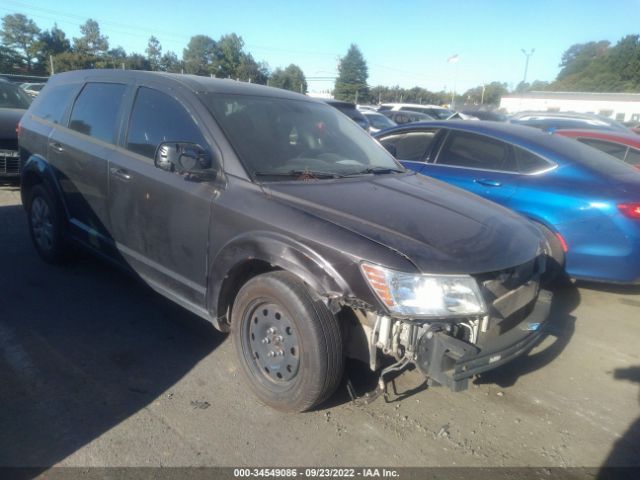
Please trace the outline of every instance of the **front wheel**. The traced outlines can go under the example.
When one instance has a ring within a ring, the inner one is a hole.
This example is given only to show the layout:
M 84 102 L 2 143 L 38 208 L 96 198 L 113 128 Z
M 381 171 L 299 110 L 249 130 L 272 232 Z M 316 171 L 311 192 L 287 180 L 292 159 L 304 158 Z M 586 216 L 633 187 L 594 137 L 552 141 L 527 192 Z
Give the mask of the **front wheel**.
M 231 332 L 237 355 L 244 375 L 255 394 L 262 402 L 278 410 L 288 412 L 300 412 L 310 409 L 328 398 L 337 388 L 343 374 L 343 353 L 341 333 L 337 320 L 322 301 L 313 299 L 306 285 L 288 272 L 279 271 L 263 274 L 253 278 L 242 287 L 235 300 L 232 311 Z

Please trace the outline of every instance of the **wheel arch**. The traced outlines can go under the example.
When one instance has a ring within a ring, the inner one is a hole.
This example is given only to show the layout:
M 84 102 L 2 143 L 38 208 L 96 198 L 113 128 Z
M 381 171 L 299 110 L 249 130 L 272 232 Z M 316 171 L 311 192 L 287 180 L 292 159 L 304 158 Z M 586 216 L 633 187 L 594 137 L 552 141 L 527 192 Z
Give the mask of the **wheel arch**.
M 234 300 L 242 285 L 257 275 L 271 271 L 284 270 L 294 275 L 309 286 L 311 293 L 321 296 L 336 295 L 340 296 L 348 294 L 350 290 L 345 281 L 326 260 L 308 247 L 287 237 L 271 232 L 252 232 L 233 239 L 222 248 L 212 263 L 209 272 L 210 279 L 207 297 L 207 308 L 221 330 L 227 330 L 229 326 L 230 312 Z
M 61 202 L 65 214 L 68 214 L 61 188 L 57 180 L 52 166 L 40 155 L 32 155 L 27 160 L 21 169 L 21 198 L 24 208 L 27 208 L 27 202 L 31 188 L 38 184 L 44 184 L 49 191 Z

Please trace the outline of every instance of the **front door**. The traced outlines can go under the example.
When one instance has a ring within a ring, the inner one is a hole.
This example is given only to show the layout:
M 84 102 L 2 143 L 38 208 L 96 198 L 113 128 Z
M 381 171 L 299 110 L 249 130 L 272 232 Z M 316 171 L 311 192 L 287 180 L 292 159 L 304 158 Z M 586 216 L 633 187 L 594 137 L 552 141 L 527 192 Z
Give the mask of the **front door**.
M 121 257 L 137 273 L 154 286 L 200 307 L 205 305 L 207 269 L 207 250 L 212 202 L 216 190 L 210 183 L 191 180 L 180 174 L 154 167 L 154 158 L 157 147 L 161 142 L 168 141 L 199 143 L 205 150 L 210 148 L 192 112 L 168 90 L 144 87 L 139 87 L 136 93 L 124 141 L 111 157 L 109 164 L 109 209 L 112 234 Z

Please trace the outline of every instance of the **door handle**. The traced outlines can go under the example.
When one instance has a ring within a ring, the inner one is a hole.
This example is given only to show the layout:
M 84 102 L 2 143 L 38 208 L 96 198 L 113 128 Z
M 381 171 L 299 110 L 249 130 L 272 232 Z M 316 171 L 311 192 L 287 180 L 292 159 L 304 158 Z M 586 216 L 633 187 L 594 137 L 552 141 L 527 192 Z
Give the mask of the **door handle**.
M 112 167 L 110 171 L 112 175 L 118 178 L 126 181 L 130 181 L 132 178 L 131 174 L 126 170 L 118 168 Z
M 501 182 L 497 181 L 498 180 L 484 179 L 475 179 L 474 182 L 485 186 L 496 187 L 497 187 L 501 186 Z
M 59 153 L 65 152 L 64 151 L 64 149 L 60 143 L 56 142 L 53 142 L 49 143 L 49 145 L 53 150 Z

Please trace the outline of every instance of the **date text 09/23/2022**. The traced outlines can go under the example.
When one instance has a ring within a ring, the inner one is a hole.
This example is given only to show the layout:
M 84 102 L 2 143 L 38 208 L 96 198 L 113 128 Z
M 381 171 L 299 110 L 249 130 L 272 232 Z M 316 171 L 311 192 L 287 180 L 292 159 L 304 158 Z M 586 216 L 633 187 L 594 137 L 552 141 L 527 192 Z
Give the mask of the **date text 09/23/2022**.
M 307 468 L 303 469 L 291 468 L 240 468 L 233 471 L 233 477 L 238 478 L 263 477 L 295 477 L 318 478 L 355 478 L 359 477 L 366 478 L 391 478 L 398 477 L 398 473 L 395 469 L 379 468 Z

